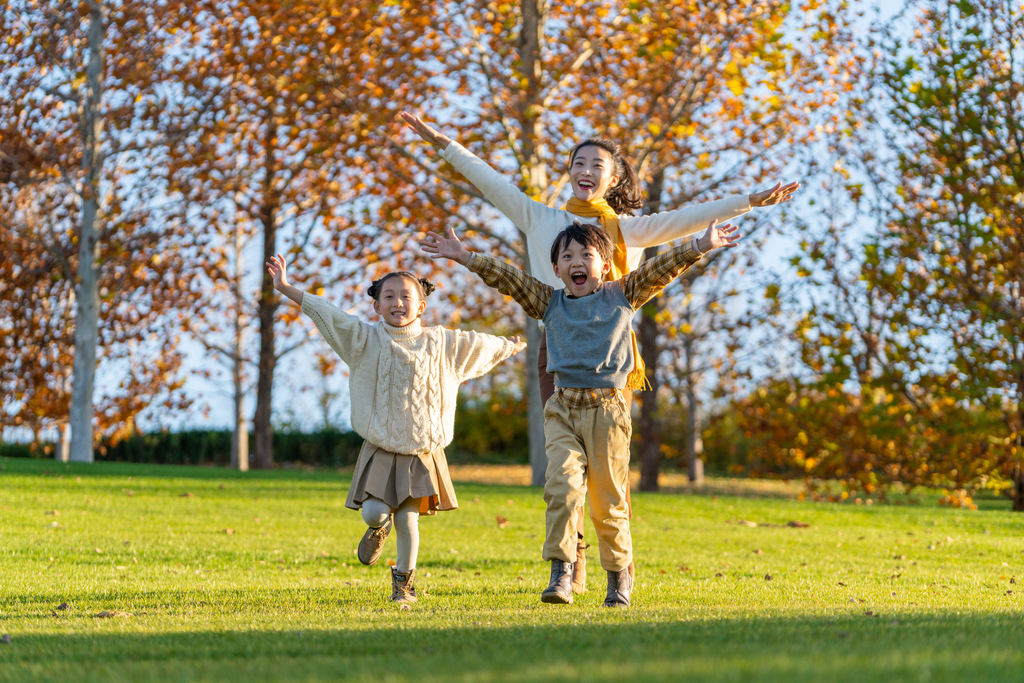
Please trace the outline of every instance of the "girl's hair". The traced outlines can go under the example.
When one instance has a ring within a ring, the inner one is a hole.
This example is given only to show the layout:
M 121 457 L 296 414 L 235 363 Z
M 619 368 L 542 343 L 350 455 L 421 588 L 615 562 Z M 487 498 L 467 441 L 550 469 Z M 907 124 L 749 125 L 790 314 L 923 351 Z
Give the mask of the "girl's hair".
M 587 146 L 595 146 L 605 150 L 611 155 L 614 165 L 613 174 L 619 178 L 618 184 L 607 191 L 604 198 L 617 214 L 634 215 L 634 211 L 642 208 L 644 201 L 637 175 L 631 164 L 624 157 L 619 146 L 610 140 L 602 138 L 589 138 L 577 144 L 571 149 L 569 163 L 570 169 L 579 150 Z
M 417 278 L 413 273 L 406 271 L 398 271 L 388 273 L 373 282 L 366 292 L 373 299 L 378 301 L 384 284 L 389 279 L 395 277 L 405 277 L 416 283 L 422 300 L 434 291 L 435 287 L 431 282 L 424 278 Z
M 552 264 L 556 263 L 563 250 L 567 248 L 571 242 L 575 242 L 584 247 L 590 247 L 596 249 L 606 263 L 611 261 L 614 247 L 609 236 L 600 226 L 593 224 L 583 224 L 578 221 L 574 221 L 559 232 L 552 244 L 550 255 Z

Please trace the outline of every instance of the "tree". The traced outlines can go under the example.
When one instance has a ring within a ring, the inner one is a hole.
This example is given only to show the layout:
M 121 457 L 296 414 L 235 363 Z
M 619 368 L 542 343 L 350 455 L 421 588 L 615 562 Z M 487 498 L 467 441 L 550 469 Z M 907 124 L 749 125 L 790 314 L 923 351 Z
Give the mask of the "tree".
M 71 424 L 70 460 L 93 461 L 94 377 L 98 360 L 121 360 L 123 381 L 100 405 L 100 428 L 118 438 L 134 429 L 134 416 L 162 397 L 168 406 L 181 405 L 174 395 L 180 384 L 173 335 L 166 326 L 168 310 L 186 303 L 180 275 L 186 264 L 181 251 L 168 246 L 180 226 L 172 213 L 155 205 L 161 188 L 159 173 L 150 162 L 172 130 L 153 126 L 152 112 L 168 110 L 159 87 L 166 36 L 159 28 L 161 9 L 135 3 L 97 2 L 13 2 L 0 13 L 0 32 L 6 37 L 0 49 L 0 177 L 4 226 L 10 240 L 12 283 L 2 292 L 27 320 L 15 324 L 22 347 L 8 350 L 21 383 L 20 408 L 15 408 L 15 419 Z M 35 348 L 47 358 L 44 370 L 19 366 L 26 348 Z M 74 320 L 74 345 L 55 328 Z M 73 363 L 69 412 L 66 406 L 67 363 Z M 75 348 L 73 356 L 52 349 L 57 344 Z M 138 354 L 152 355 L 158 361 L 143 363 Z
M 365 156 L 359 149 L 368 132 L 388 115 L 385 99 L 401 100 L 403 65 L 401 50 L 412 34 L 407 17 L 415 17 L 417 10 L 362 0 L 290 3 L 286 4 L 241 0 L 226 2 L 195 2 L 193 12 L 177 24 L 189 36 L 190 52 L 177 73 L 183 98 L 210 107 L 194 133 L 174 149 L 174 185 L 195 205 L 213 206 L 229 196 L 237 220 L 257 229 L 263 240 L 261 278 L 255 317 L 260 322 L 254 453 L 254 466 L 264 468 L 273 466 L 271 410 L 275 368 L 281 356 L 309 338 L 301 335 L 280 349 L 278 345 L 299 315 L 296 309 L 279 310 L 280 301 L 262 264 L 279 251 L 291 254 L 295 279 L 315 288 L 335 274 L 351 276 L 355 270 L 338 256 L 356 252 L 378 233 L 347 232 L 354 201 L 363 201 Z
M 807 85 L 809 70 L 800 61 L 815 50 L 823 63 L 836 36 L 833 6 L 807 5 L 808 22 L 821 21 L 821 39 L 794 52 L 796 45 L 780 43 L 779 28 L 789 9 L 780 3 L 754 6 L 742 3 L 703 5 L 657 2 L 552 4 L 526 1 L 501 5 L 481 2 L 438 4 L 421 49 L 419 86 L 428 116 L 459 132 L 458 140 L 493 166 L 504 169 L 525 193 L 550 205 L 560 205 L 567 180 L 565 157 L 572 144 L 590 135 L 605 135 L 623 143 L 646 178 L 668 169 L 660 204 L 665 210 L 733 188 L 740 182 L 736 169 L 747 163 L 763 173 L 779 167 L 765 150 L 787 138 L 785 130 L 809 102 L 821 102 L 823 88 L 796 101 L 773 91 L 790 83 Z M 523 241 L 494 220 L 494 213 L 474 189 L 410 145 L 388 137 L 393 152 L 384 160 L 393 177 L 382 212 L 418 203 L 418 227 L 451 225 L 485 237 L 504 255 L 526 265 Z M 545 464 L 541 412 L 535 378 L 536 355 L 528 352 L 526 377 L 530 406 L 531 457 L 534 484 L 542 483 Z M 525 321 L 528 342 L 535 350 L 540 332 L 530 320 Z M 839 70 L 839 62 L 818 67 Z

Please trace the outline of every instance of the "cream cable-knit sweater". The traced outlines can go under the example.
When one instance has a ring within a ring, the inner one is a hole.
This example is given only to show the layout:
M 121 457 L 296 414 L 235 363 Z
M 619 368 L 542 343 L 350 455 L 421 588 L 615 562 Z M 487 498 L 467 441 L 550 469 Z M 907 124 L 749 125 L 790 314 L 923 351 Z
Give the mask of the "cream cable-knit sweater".
M 514 344 L 507 339 L 485 334 L 434 327 L 422 327 L 418 320 L 405 327 L 395 328 L 383 322 L 368 324 L 330 304 L 324 297 L 304 293 L 301 310 L 312 319 L 328 343 L 349 367 L 351 418 L 353 429 L 372 444 L 399 454 L 422 455 L 447 446 L 452 440 L 458 385 L 465 381 L 482 375 L 514 352 Z
M 565 285 L 554 274 L 550 258 L 551 245 L 559 231 L 576 220 L 586 223 L 596 223 L 598 219 L 578 217 L 566 211 L 552 208 L 531 199 L 486 163 L 453 140 L 441 155 L 483 193 L 487 200 L 509 219 L 526 236 L 532 275 L 556 289 L 561 289 Z M 627 262 L 630 272 L 638 267 L 645 248 L 689 237 L 706 230 L 711 220 L 717 219 L 722 222 L 751 211 L 748 195 L 735 195 L 728 198 L 655 214 L 636 216 L 619 215 L 620 226 L 626 246 Z

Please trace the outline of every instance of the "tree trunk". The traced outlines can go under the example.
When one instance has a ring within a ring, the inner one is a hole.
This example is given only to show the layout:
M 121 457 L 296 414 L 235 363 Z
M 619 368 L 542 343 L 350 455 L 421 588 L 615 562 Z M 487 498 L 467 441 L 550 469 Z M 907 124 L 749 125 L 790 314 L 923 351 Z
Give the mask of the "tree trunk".
M 684 345 L 685 361 L 685 392 L 687 403 L 687 469 L 689 482 L 700 487 L 704 482 L 704 464 L 701 458 L 703 451 L 703 445 L 701 435 L 701 424 L 698 401 L 696 395 L 696 387 L 697 377 L 693 367 L 693 337 L 688 334 L 685 339 Z M 687 319 L 689 319 L 689 307 L 687 307 Z
M 68 462 L 70 458 L 70 422 L 65 421 L 58 424 L 58 442 L 55 454 L 55 459 L 59 462 Z
M 658 332 L 657 315 L 661 308 L 661 299 L 657 296 L 642 307 L 638 338 L 642 360 L 646 367 L 646 376 L 651 388 L 639 391 L 640 415 L 638 426 L 640 446 L 640 482 L 639 487 L 641 491 L 657 491 L 662 457 L 660 424 L 657 414 L 657 402 L 658 384 L 656 370 L 660 349 L 657 343 Z M 648 188 L 647 214 L 659 213 L 661 209 L 664 171 L 660 170 L 652 175 Z M 659 250 L 656 246 L 645 249 L 644 260 L 654 258 Z
M 543 36 L 546 7 L 544 0 L 523 0 L 521 6 L 523 21 L 519 41 L 519 49 L 523 74 L 527 81 L 527 86 L 521 95 L 517 113 L 522 126 L 522 156 L 525 163 L 522 169 L 527 194 L 534 197 L 541 196 L 548 188 L 547 167 L 538 154 L 538 147 L 542 142 L 541 114 L 544 108 L 541 88 Z M 528 398 L 528 423 L 531 471 L 531 485 L 544 486 L 547 461 L 544 438 L 543 406 L 540 397 L 537 363 L 542 332 L 536 320 L 528 318 L 526 324 L 527 347 L 526 390 Z M 523 259 L 529 269 L 529 259 L 524 249 Z
M 537 321 L 528 317 L 526 323 L 527 352 L 525 356 L 526 370 L 526 388 L 528 403 L 528 429 L 532 486 L 543 486 L 546 478 L 547 459 L 545 446 L 543 405 L 541 404 L 540 385 L 537 366 L 542 335 L 543 333 Z
M 273 442 L 273 431 L 271 421 L 271 406 L 273 379 L 276 362 L 274 329 L 275 315 L 280 301 L 274 288 L 272 279 L 266 269 L 261 266 L 262 280 L 258 310 L 260 329 L 259 375 L 257 382 L 257 401 L 254 419 L 255 442 L 254 447 L 254 465 L 260 469 L 270 469 L 274 465 Z M 278 199 L 274 191 L 275 168 L 272 141 L 276 135 L 273 116 L 268 112 L 266 130 L 266 152 L 263 187 L 263 206 L 261 212 L 264 240 L 263 259 L 268 263 L 276 253 L 276 215 Z
M 104 120 L 101 112 L 105 67 L 104 37 L 105 7 L 101 2 L 91 4 L 89 19 L 89 60 L 86 71 L 86 95 L 79 113 L 83 142 L 83 160 L 82 207 L 79 240 L 78 286 L 76 294 L 75 349 L 72 395 L 70 411 L 71 439 L 69 457 L 72 462 L 94 462 L 93 411 L 94 381 L 97 355 L 99 302 L 97 265 L 99 252 L 97 221 L 99 211 L 100 179 L 103 165 L 102 140 Z
M 1013 505 L 1012 510 L 1016 512 L 1024 512 L 1024 468 L 1019 463 L 1014 468 L 1012 492 L 1012 499 Z
M 245 417 L 245 404 L 244 389 L 245 375 L 244 371 L 245 363 L 244 345 L 245 339 L 245 330 L 248 324 L 245 308 L 245 302 L 243 286 L 244 264 L 244 230 L 236 214 L 234 244 L 235 265 L 232 285 L 234 310 L 234 334 L 232 354 L 232 374 L 234 394 L 234 415 L 231 451 L 231 467 L 244 472 L 249 470 L 249 445 L 248 422 Z M 235 202 L 236 208 L 240 199 L 236 196 Z

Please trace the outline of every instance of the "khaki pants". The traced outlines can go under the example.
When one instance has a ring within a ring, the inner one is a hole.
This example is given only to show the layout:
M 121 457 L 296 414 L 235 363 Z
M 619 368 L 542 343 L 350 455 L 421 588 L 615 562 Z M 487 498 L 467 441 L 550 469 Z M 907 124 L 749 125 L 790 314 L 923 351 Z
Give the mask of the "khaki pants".
M 587 498 L 598 539 L 602 567 L 609 571 L 620 571 L 627 568 L 633 560 L 627 501 L 631 423 L 625 403 L 622 399 L 611 400 L 595 408 L 573 409 L 567 408 L 556 393 L 545 405 L 545 438 L 548 461 L 544 497 L 547 504 L 546 521 L 546 535 L 543 551 L 544 560 L 576 561 L 577 511 Z

